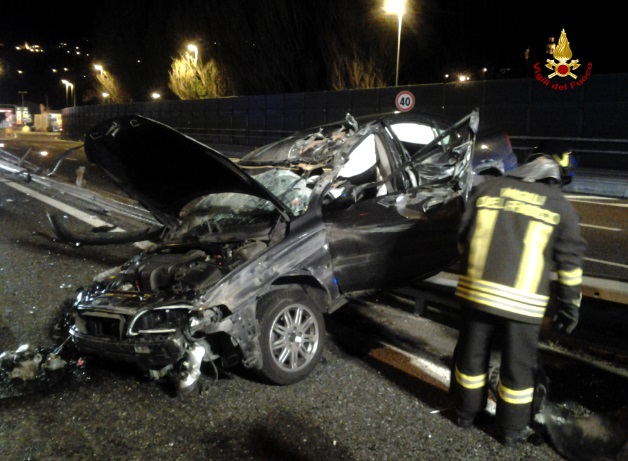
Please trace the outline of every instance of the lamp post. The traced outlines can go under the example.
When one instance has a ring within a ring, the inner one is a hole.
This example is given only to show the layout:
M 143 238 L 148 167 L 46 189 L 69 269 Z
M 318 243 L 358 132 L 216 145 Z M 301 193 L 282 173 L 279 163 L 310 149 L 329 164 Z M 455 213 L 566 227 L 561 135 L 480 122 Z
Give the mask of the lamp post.
M 61 81 L 65 86 L 66 93 L 65 91 L 66 104 L 65 102 L 66 108 L 68 105 L 68 89 L 70 85 L 70 83 L 66 80 L 61 80 Z
M 398 18 L 398 43 L 397 48 L 396 71 L 395 86 L 398 86 L 399 67 L 400 55 L 401 32 L 402 26 L 402 21 L 403 15 L 405 11 L 405 0 L 387 0 L 384 8 L 387 13 L 392 14 L 397 14 Z
M 66 106 L 68 106 L 68 88 L 71 87 L 71 94 L 73 97 L 73 106 L 77 105 L 76 104 L 76 101 L 74 88 L 74 84 L 66 80 L 62 80 L 62 83 L 65 85 L 66 89 Z
M 106 104 L 107 102 L 107 98 L 109 97 L 109 93 L 105 92 L 102 93 L 103 100 L 103 104 Z
M 98 64 L 95 64 L 94 66 L 95 70 L 99 71 L 101 76 L 103 75 L 104 71 L 103 66 Z
M 187 47 L 188 51 L 190 51 L 194 53 L 194 64 L 196 64 L 198 59 L 198 49 L 196 45 L 192 44 L 188 44 Z
M 27 94 L 27 91 L 18 91 L 19 94 L 21 94 L 22 103 L 22 107 L 24 107 L 25 103 L 24 102 L 24 95 Z

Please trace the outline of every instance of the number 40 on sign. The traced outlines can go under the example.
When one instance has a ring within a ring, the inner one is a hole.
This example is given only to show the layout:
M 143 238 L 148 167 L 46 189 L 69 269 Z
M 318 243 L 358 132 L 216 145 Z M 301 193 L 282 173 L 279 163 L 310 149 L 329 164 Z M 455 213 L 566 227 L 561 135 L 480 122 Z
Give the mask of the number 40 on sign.
M 402 91 L 397 94 L 396 99 L 396 105 L 397 109 L 403 112 L 409 111 L 414 107 L 415 103 L 415 97 L 411 92 L 407 91 Z

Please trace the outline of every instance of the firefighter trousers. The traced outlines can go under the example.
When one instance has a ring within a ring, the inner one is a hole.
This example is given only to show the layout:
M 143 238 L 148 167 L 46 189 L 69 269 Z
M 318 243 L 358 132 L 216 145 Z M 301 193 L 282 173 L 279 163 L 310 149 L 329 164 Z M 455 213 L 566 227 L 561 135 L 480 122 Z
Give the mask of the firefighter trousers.
M 504 431 L 520 431 L 525 429 L 530 423 L 538 363 L 538 345 L 541 326 L 513 321 L 509 319 L 482 312 L 471 307 L 463 306 L 462 313 L 462 323 L 454 355 L 454 366 L 452 371 L 451 390 L 454 396 L 457 415 L 463 419 L 472 420 L 476 414 L 486 407 L 488 394 L 488 376 L 492 350 L 500 351 L 499 381 L 497 387 L 496 423 Z

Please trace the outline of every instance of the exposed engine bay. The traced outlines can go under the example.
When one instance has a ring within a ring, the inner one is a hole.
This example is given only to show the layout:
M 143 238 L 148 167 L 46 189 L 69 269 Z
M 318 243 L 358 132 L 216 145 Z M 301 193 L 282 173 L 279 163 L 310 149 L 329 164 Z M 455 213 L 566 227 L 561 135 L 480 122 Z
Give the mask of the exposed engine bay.
M 120 266 L 97 276 L 95 280 L 100 285 L 95 290 L 108 290 L 131 292 L 151 292 L 165 297 L 169 294 L 181 295 L 191 291 L 197 291 L 206 289 L 218 282 L 226 274 L 244 262 L 254 257 L 266 249 L 267 244 L 259 239 L 245 242 L 218 244 L 210 244 L 185 251 L 190 246 L 171 244 L 158 246 L 153 250 L 137 256 Z
M 209 339 L 205 337 L 204 327 L 215 325 L 231 314 L 225 309 L 213 308 L 198 314 L 192 301 L 200 292 L 208 290 L 232 270 L 264 251 L 268 245 L 259 239 L 239 243 L 209 244 L 191 249 L 187 245 L 167 244 L 157 246 L 152 250 L 133 258 L 121 266 L 99 275 L 92 286 L 79 292 L 73 306 L 70 332 L 74 344 L 82 351 L 113 360 L 131 361 L 155 380 L 170 375 L 180 386 L 180 390 L 194 383 L 198 377 L 201 363 L 222 357 L 224 362 L 237 353 L 234 342 L 224 335 Z M 119 346 L 112 352 L 111 341 L 119 342 Z M 145 351 L 138 343 L 146 342 Z M 226 346 L 230 350 L 227 355 L 223 351 Z M 186 376 L 191 374 L 195 375 L 194 380 Z M 200 316 L 203 320 L 201 325 L 197 320 Z M 99 346 L 107 343 L 107 349 Z M 125 344 L 128 339 L 134 343 Z

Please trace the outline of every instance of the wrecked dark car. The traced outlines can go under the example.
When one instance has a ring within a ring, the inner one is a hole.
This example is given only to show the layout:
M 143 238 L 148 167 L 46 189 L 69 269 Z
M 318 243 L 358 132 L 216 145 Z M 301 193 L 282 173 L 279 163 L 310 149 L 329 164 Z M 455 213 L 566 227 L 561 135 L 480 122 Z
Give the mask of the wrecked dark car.
M 132 259 L 96 278 L 93 284 L 78 291 L 65 318 L 69 342 L 81 353 L 132 364 L 154 380 L 170 379 L 182 393 L 195 387 L 205 361 L 225 368 L 240 365 L 255 371 L 270 382 L 284 386 L 307 378 L 319 361 L 326 342 L 324 314 L 334 312 L 352 297 L 378 290 L 404 286 L 442 271 L 457 259 L 456 228 L 475 177 L 472 165 L 479 115 L 475 110 L 446 129 L 432 130 L 415 137 L 423 141 L 407 145 L 409 135 L 384 116 L 359 121 L 347 114 L 346 120 L 254 150 L 236 164 L 215 150 L 156 121 L 139 116 L 116 117 L 95 127 L 86 135 L 85 150 L 89 161 L 103 168 L 121 189 L 151 212 L 163 226 L 149 233 L 127 236 L 128 240 L 147 237 L 152 245 Z M 71 236 L 74 243 L 81 243 L 81 235 Z

